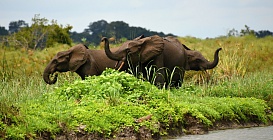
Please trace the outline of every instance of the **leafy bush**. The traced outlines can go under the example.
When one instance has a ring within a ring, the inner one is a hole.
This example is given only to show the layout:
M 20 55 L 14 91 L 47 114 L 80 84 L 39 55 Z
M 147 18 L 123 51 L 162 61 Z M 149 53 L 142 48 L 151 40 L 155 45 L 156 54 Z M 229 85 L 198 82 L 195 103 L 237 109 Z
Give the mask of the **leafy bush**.
M 32 20 L 33 24 L 29 27 L 23 27 L 17 32 L 10 35 L 9 36 L 6 43 L 10 46 L 21 48 L 30 49 L 43 49 L 46 47 L 50 47 L 54 45 L 54 43 L 59 43 L 71 45 L 72 41 L 70 37 L 69 32 L 72 28 L 72 26 L 67 25 L 69 26 L 63 27 L 62 25 L 58 25 L 56 20 L 55 22 L 53 19 L 51 24 L 52 25 L 48 24 L 48 20 L 45 18 L 40 18 L 38 13 L 38 15 L 37 16 L 36 14 Z

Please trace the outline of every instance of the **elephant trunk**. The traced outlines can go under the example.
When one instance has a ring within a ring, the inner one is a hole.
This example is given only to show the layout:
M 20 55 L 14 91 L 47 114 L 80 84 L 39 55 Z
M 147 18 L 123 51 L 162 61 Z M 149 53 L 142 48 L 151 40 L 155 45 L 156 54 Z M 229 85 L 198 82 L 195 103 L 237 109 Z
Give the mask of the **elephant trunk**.
M 56 73 L 54 76 L 53 80 L 50 79 L 50 75 L 53 75 L 55 73 L 53 72 L 54 73 L 49 72 L 49 68 L 48 67 L 44 70 L 43 77 L 44 81 L 48 84 L 55 84 L 57 80 L 58 75 Z
M 109 46 L 109 42 L 107 38 L 105 37 L 104 36 L 101 40 L 102 43 L 104 41 L 105 42 L 104 49 L 105 47 L 105 52 L 108 58 L 112 59 L 113 60 L 118 61 L 122 60 L 122 57 L 116 54 L 112 53 Z
M 212 69 L 217 66 L 217 65 L 219 61 L 219 55 L 218 55 L 220 50 L 222 50 L 222 48 L 219 48 L 215 51 L 214 58 L 213 62 L 208 62 L 208 64 L 206 65 L 207 66 L 203 68 L 205 69 Z

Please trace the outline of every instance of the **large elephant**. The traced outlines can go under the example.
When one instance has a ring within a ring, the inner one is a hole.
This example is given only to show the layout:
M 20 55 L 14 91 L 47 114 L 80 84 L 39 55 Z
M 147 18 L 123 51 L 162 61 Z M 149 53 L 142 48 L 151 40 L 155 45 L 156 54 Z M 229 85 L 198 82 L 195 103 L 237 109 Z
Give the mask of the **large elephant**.
M 144 76 L 149 77 L 151 73 L 147 74 L 147 67 L 153 66 L 157 69 L 156 72 L 155 84 L 161 87 L 166 86 L 181 86 L 183 80 L 184 74 L 186 70 L 202 70 L 211 69 L 215 67 L 218 63 L 219 59 L 218 54 L 221 49 L 216 50 L 215 54 L 215 58 L 213 62 L 210 62 L 203 57 L 200 52 L 190 50 L 184 45 L 179 42 L 176 38 L 170 37 L 163 38 L 156 35 L 148 37 L 141 36 L 133 40 L 125 42 L 122 46 L 118 47 L 117 51 L 111 51 L 109 48 L 109 42 L 107 38 L 101 38 L 105 43 L 105 52 L 108 57 L 113 60 L 117 61 L 121 61 L 119 68 L 119 70 L 128 70 L 131 65 L 132 68 L 139 67 L 140 72 L 144 73 Z
M 116 61 L 109 59 L 106 55 L 104 50 L 92 50 L 88 49 L 85 45 L 79 44 L 78 45 L 71 47 L 69 50 L 65 51 L 58 52 L 46 67 L 43 74 L 43 78 L 45 82 L 49 84 L 52 84 L 56 83 L 57 79 L 57 73 L 51 81 L 50 77 L 52 74 L 53 76 L 55 72 L 65 72 L 70 71 L 75 72 L 84 80 L 86 76 L 99 75 L 107 68 L 115 68 Z M 115 47 L 112 51 L 116 51 Z

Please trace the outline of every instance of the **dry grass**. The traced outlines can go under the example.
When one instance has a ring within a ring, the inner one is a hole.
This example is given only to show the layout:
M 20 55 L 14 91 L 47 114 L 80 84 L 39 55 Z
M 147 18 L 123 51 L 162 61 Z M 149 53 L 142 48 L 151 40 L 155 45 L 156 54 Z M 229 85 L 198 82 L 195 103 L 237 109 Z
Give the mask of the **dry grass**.
M 208 81 L 208 79 L 216 78 L 221 81 L 227 79 L 234 77 L 243 77 L 247 74 L 249 74 L 261 71 L 268 71 L 273 70 L 273 58 L 272 60 L 273 52 L 273 37 L 269 37 L 260 39 L 250 36 L 241 37 L 237 38 L 233 37 L 227 38 L 212 39 L 202 40 L 196 39 L 196 41 L 192 38 L 189 39 L 185 38 L 181 38 L 180 41 L 188 46 L 192 49 L 200 51 L 204 56 L 210 60 L 213 60 L 213 55 L 214 51 L 218 48 L 224 48 L 219 52 L 220 61 L 218 65 L 215 69 L 204 72 L 193 72 L 191 71 L 186 73 L 186 78 L 190 79 L 198 83 L 203 83 Z M 186 41 L 190 39 L 190 42 Z

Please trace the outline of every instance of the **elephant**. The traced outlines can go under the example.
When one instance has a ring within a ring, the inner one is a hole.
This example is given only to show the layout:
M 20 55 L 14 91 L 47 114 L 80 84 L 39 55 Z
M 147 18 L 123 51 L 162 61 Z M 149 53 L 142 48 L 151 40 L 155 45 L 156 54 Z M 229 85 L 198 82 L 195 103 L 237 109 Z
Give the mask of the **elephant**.
M 219 48 L 215 51 L 214 56 L 214 60 L 211 62 L 210 62 L 206 59 L 205 58 L 199 51 L 192 50 L 185 45 L 181 43 L 178 39 L 172 36 L 168 36 L 168 37 L 163 38 L 175 44 L 180 47 L 185 49 L 187 57 L 187 64 L 185 70 L 193 70 L 197 71 L 211 69 L 215 68 L 218 64 L 219 60 L 219 51 L 223 49 L 221 48 Z
M 57 76 L 59 76 L 54 72 L 65 72 L 70 71 L 75 72 L 80 76 L 82 80 L 84 80 L 86 76 L 100 75 L 106 68 L 115 68 L 116 61 L 109 59 L 106 55 L 104 50 L 94 50 L 88 49 L 85 45 L 81 44 L 79 44 L 70 48 L 69 50 L 58 52 L 54 57 L 49 63 L 44 70 L 43 77 L 44 81 L 48 84 L 55 84 L 57 80 Z M 54 77 L 51 81 L 51 75 L 54 75 Z M 117 51 L 114 47 L 112 51 Z
M 106 55 L 111 59 L 116 61 L 121 62 L 118 69 L 121 70 L 128 70 L 130 67 L 133 68 L 139 67 L 139 71 L 143 73 L 144 77 L 151 79 L 147 71 L 147 67 L 155 67 L 155 75 L 154 84 L 159 86 L 160 88 L 165 87 L 178 87 L 182 85 L 184 76 L 186 70 L 202 70 L 211 69 L 217 66 L 219 59 L 218 54 L 221 48 L 217 49 L 215 53 L 214 61 L 210 62 L 204 58 L 200 52 L 191 50 L 187 47 L 179 42 L 176 38 L 172 37 L 167 37 L 163 38 L 156 35 L 148 37 L 141 35 L 135 39 L 127 41 L 120 46 L 116 51 L 111 51 L 109 48 L 109 42 L 107 38 L 103 37 L 101 41 L 104 42 L 104 46 Z

